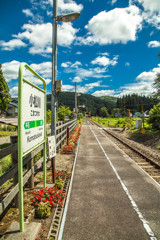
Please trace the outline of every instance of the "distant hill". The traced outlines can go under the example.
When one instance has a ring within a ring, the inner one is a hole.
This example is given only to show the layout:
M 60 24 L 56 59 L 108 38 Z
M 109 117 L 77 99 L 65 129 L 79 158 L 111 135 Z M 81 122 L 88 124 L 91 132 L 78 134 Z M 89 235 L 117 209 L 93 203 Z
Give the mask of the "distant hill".
M 116 97 L 108 96 L 103 96 L 99 98 L 103 100 L 106 102 L 107 102 L 108 106 L 109 111 L 110 110 L 114 108 L 116 108 L 117 102 L 117 98 Z
M 108 97 L 108 102 L 106 97 L 104 97 L 105 99 L 97 97 L 87 94 L 82 94 L 81 92 L 81 95 L 77 97 L 77 105 L 81 105 L 79 106 L 85 105 L 85 108 L 80 107 L 79 110 L 82 110 L 80 111 L 85 112 L 86 111 L 91 112 L 92 115 L 99 115 L 100 108 L 105 106 L 106 107 L 110 109 L 113 107 L 111 106 L 115 106 L 115 99 L 111 99 L 111 97 Z M 58 94 L 58 104 L 59 106 L 63 105 L 69 107 L 73 112 L 73 108 L 75 107 L 75 93 L 73 92 L 62 92 Z M 47 109 L 51 109 L 51 95 L 47 95 Z

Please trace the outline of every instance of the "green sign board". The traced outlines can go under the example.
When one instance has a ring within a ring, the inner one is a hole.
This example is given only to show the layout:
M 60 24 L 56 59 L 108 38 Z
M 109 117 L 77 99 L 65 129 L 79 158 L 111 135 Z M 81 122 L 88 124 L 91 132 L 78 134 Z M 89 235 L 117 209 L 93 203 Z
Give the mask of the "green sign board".
M 19 202 L 20 224 L 20 231 L 23 232 L 24 230 L 24 224 L 23 201 L 23 157 L 29 154 L 29 153 L 43 144 L 44 154 L 43 170 L 44 174 L 44 188 L 46 185 L 46 84 L 44 79 L 33 70 L 30 66 L 25 63 L 22 63 L 19 68 L 19 74 L 18 97 L 18 168 L 19 190 Z M 24 68 L 25 68 L 32 73 L 34 77 L 38 78 L 41 82 L 41 86 L 43 83 L 43 88 L 44 89 L 40 88 L 24 78 L 23 75 Z

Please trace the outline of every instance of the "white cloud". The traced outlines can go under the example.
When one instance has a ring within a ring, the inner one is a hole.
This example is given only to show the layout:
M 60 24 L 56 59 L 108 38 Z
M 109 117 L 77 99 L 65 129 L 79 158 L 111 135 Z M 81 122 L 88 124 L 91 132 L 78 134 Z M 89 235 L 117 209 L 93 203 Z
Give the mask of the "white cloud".
M 29 52 L 33 54 L 38 53 L 47 53 L 51 51 L 51 47 L 52 39 L 51 35 L 52 31 L 52 24 L 50 23 L 46 23 L 42 24 L 24 24 L 22 28 L 25 31 L 14 36 L 20 39 L 27 39 L 29 42 L 31 46 L 29 50 Z
M 10 92 L 11 97 L 18 97 L 18 86 L 14 86 L 16 87 L 11 88 L 9 92 Z
M 75 12 L 79 12 L 82 11 L 83 7 L 83 6 L 82 4 L 78 4 L 74 1 L 73 0 L 67 1 L 63 0 L 59 0 L 58 3 L 58 7 L 60 11 L 60 12 L 64 13 L 65 12 L 67 13 L 71 11 Z
M 114 5 L 117 1 L 118 0 L 112 0 L 111 5 Z
M 66 63 L 62 63 L 61 66 L 62 67 L 67 68 L 73 63 L 69 62 L 64 62 Z
M 100 87 L 100 83 L 103 81 L 99 81 L 97 82 L 86 84 L 85 83 L 85 88 L 86 86 L 89 90 L 94 88 L 95 87 Z
M 160 47 L 160 41 L 151 41 L 148 43 L 148 47 L 153 48 Z
M 114 90 L 99 90 L 101 91 L 96 91 L 93 93 L 92 94 L 92 95 L 97 97 L 106 96 L 114 96 L 115 92 Z
M 69 62 L 65 62 L 61 64 L 61 67 L 68 68 L 68 67 L 73 68 L 79 68 L 77 67 L 82 65 L 82 63 L 78 61 L 77 61 L 74 63 L 72 63 L 68 61 Z
M 127 85 L 120 88 L 114 96 L 117 97 L 122 97 L 123 95 L 132 94 L 134 93 L 140 95 L 151 96 L 154 90 L 153 85 L 152 87 L 152 82 L 142 81 L 140 81 L 140 82 Z
M 40 54 L 44 55 L 45 54 L 52 53 L 52 24 L 50 23 L 43 23 L 41 24 L 24 24 L 22 28 L 23 32 L 18 33 L 17 35 L 13 35 L 16 39 L 11 40 L 7 43 L 6 43 L 2 41 L 2 46 L 4 50 L 12 50 L 16 47 L 23 47 L 27 45 L 21 41 L 24 40 L 28 40 L 28 41 L 30 45 L 29 49 L 29 53 L 34 54 Z M 76 33 L 78 32 L 78 29 L 73 28 L 72 23 L 63 23 L 60 25 L 58 25 L 57 38 L 57 43 L 61 46 L 70 47 L 76 37 Z
M 105 53 L 101 53 L 101 55 L 105 56 L 109 56 L 109 53 L 107 52 L 103 52 Z
M 145 12 L 143 12 L 142 16 L 145 21 L 149 24 L 152 25 L 159 30 L 160 28 L 160 12 L 157 14 L 153 12 L 153 13 L 149 11 Z
M 72 82 L 82 82 L 82 79 L 78 76 L 74 77 L 74 78 Z
M 82 66 L 82 63 L 78 61 L 77 61 L 69 67 L 74 68 L 78 68 L 78 66 Z
M 74 54 L 81 55 L 82 53 L 83 52 L 78 51 Z
M 160 73 L 160 64 L 158 64 L 158 67 L 156 67 L 151 70 L 147 72 L 143 72 L 137 76 L 137 82 L 123 86 L 116 92 L 115 96 L 120 96 L 120 97 L 127 94 L 131 94 L 135 93 L 141 95 L 151 96 L 152 94 L 155 90 L 153 86 L 153 83 L 156 78 L 157 78 L 157 74 Z
M 106 57 L 102 56 L 104 57 L 99 57 L 101 56 L 97 57 L 96 59 L 92 60 L 93 61 L 91 62 L 94 66 L 96 64 L 102 66 L 106 66 L 110 65 L 110 59 Z
M 131 65 L 129 64 L 131 63 L 127 62 L 126 61 L 125 66 L 129 67 Z
M 137 0 L 143 5 L 144 9 L 148 11 L 148 10 L 152 12 L 156 12 L 160 11 L 160 4 L 159 0 Z
M 160 73 L 160 64 L 158 64 L 158 67 L 154 68 L 151 70 L 147 72 L 145 72 L 147 71 L 143 72 L 137 76 L 138 81 L 140 78 L 140 80 L 149 81 L 153 82 L 157 77 L 157 74 Z
M 31 64 L 31 66 L 35 71 L 39 73 L 39 75 L 41 75 L 44 79 L 45 77 L 45 81 L 48 77 L 49 78 L 51 79 L 52 67 L 52 63 L 50 62 L 43 62 L 39 64 Z
M 159 0 L 130 0 L 130 5 L 135 4 L 137 4 L 137 2 L 141 4 L 144 9 L 144 11 L 142 13 L 142 18 L 148 23 L 152 25 L 158 29 L 160 29 L 160 4 Z
M 91 61 L 93 62 L 91 62 L 94 66 L 96 64 L 102 66 L 106 66 L 104 67 L 111 65 L 113 66 L 117 64 L 117 62 L 118 56 L 116 56 L 112 59 L 114 60 L 110 60 L 108 57 L 102 56 L 103 57 L 99 56 L 95 59 Z
M 72 44 L 76 37 L 76 34 L 79 30 L 72 27 L 72 23 L 68 22 L 70 23 L 63 23 L 60 25 L 58 25 L 58 29 L 57 33 L 58 37 L 57 36 L 58 40 L 58 44 L 61 46 L 70 46 Z
M 77 4 L 75 1 L 71 0 L 58 0 L 58 15 L 61 14 L 72 12 L 81 12 L 83 8 L 83 5 L 81 4 Z M 51 5 L 53 4 L 53 0 L 49 0 L 49 1 Z
M 78 75 L 81 79 L 94 78 L 106 78 L 111 76 L 109 75 L 105 75 L 104 73 L 106 72 L 106 68 L 104 69 L 103 67 L 102 69 L 98 68 L 89 68 L 91 69 L 78 68 L 76 71 L 76 75 Z
M 15 79 L 18 79 L 18 71 L 20 64 L 21 63 L 15 60 L 12 60 L 14 61 L 4 63 L 2 64 L 2 68 L 4 77 L 6 80 L 8 82 Z
M 4 77 L 6 80 L 8 82 L 12 80 L 18 79 L 18 74 L 20 63 L 20 62 L 13 60 L 14 61 L 4 63 L 2 64 L 2 68 Z M 52 67 L 51 62 L 42 62 L 44 63 L 36 64 L 32 64 L 30 65 L 33 70 L 34 70 L 41 76 L 45 79 L 47 85 L 48 84 L 51 82 L 51 73 Z M 43 84 L 42 83 L 38 78 L 33 76 L 29 71 L 24 69 L 24 77 L 33 83 L 39 85 Z
M 22 12 L 28 17 L 33 17 L 33 14 L 30 9 L 23 9 Z
M 19 39 L 14 39 L 7 42 L 3 41 L 0 41 L 0 43 L 3 51 L 4 50 L 11 51 L 15 49 L 16 48 L 26 47 L 26 44 L 22 41 Z
M 143 20 L 138 7 L 134 6 L 130 6 L 126 8 L 116 8 L 108 12 L 104 11 L 103 11 L 99 13 L 90 20 L 86 26 L 87 31 L 88 29 L 88 35 L 84 38 L 80 38 L 82 37 L 77 38 L 77 44 L 81 44 L 90 45 L 97 43 L 101 45 L 115 43 L 121 43 L 125 44 L 129 41 L 135 41 L 136 39 L 136 35 L 138 30 L 141 30 L 142 26 L 142 22 Z
M 101 85 L 101 81 L 97 81 L 97 82 L 90 83 L 83 85 L 85 86 L 77 85 L 77 92 L 80 93 L 87 93 L 96 87 L 104 87 Z M 65 91 L 69 91 L 74 92 L 75 90 L 75 86 L 69 85 L 63 85 L 62 90 Z
M 62 85 L 62 91 L 74 91 L 75 87 L 71 85 Z
M 86 84 L 83 86 L 77 86 L 77 91 L 81 93 L 87 93 L 96 87 L 103 87 L 100 85 L 102 81 L 98 81 L 96 82 Z
M 66 62 L 61 64 L 61 66 L 65 68 L 64 71 L 67 73 L 74 73 L 76 77 L 77 76 L 80 76 L 78 77 L 82 80 L 86 80 L 88 78 L 107 78 L 111 76 L 109 75 L 104 74 L 108 71 L 107 70 L 106 67 L 87 68 L 86 69 L 79 66 L 83 65 L 82 64 L 82 63 L 78 61 L 74 62 L 76 63 Z M 114 64 L 114 62 L 111 63 Z
M 123 95 L 132 94 L 134 93 L 140 95 L 151 96 L 155 89 L 153 86 L 153 83 L 156 78 L 158 73 L 160 74 L 160 64 L 158 64 L 158 66 L 147 72 L 143 72 L 137 76 L 136 81 L 136 82 L 122 86 L 118 89 L 114 90 L 109 89 L 107 90 L 95 91 L 92 95 L 99 97 L 102 96 L 107 96 L 122 97 Z

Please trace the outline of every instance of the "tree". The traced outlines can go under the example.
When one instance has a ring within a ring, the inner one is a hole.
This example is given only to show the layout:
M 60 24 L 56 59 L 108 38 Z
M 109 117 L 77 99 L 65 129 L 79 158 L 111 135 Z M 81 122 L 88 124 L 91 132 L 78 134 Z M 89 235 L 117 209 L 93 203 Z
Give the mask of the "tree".
M 104 118 L 107 118 L 109 115 L 106 107 L 101 107 L 100 110 L 100 116 Z
M 11 101 L 9 92 L 9 88 L 7 83 L 3 75 L 2 68 L 2 64 L 0 64 L 0 111 L 6 111 L 8 106 L 8 103 Z
M 121 109 L 119 108 L 114 108 L 112 111 L 112 117 L 115 117 L 115 114 L 118 113 L 120 114 L 121 113 Z
M 46 113 L 47 121 L 46 119 L 47 123 L 51 123 L 51 110 L 48 110 Z
M 158 72 L 157 77 L 154 82 L 153 85 L 156 89 L 157 90 L 156 94 L 154 91 L 153 96 L 154 97 L 159 99 L 160 97 L 160 72 L 159 74 Z M 160 51 L 158 54 L 158 57 L 160 57 Z
M 63 121 L 65 121 L 65 117 L 70 117 L 72 112 L 71 111 L 69 108 L 70 107 L 60 106 L 58 109 L 58 120 Z
M 155 87 L 157 92 L 152 94 L 154 95 L 153 96 L 157 98 L 160 98 L 160 74 L 157 74 L 157 77 L 154 82 L 153 85 Z
M 160 103 L 156 105 L 150 110 L 148 121 L 149 124 L 151 124 L 152 128 L 156 130 L 160 130 Z

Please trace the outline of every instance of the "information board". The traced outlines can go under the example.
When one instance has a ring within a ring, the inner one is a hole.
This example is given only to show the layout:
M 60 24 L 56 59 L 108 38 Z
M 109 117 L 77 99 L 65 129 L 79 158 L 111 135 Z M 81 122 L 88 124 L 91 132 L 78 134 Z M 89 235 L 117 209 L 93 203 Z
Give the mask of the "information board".
M 55 140 L 55 136 L 52 136 L 48 137 L 48 145 L 49 155 L 48 156 L 50 159 L 56 155 L 56 147 Z
M 40 90 L 24 81 L 23 82 L 23 86 L 22 104 L 23 108 L 22 115 L 22 142 L 23 142 L 22 146 L 22 150 L 23 154 L 31 149 L 40 143 L 44 140 L 44 108 L 45 96 L 44 92 L 40 91 Z

